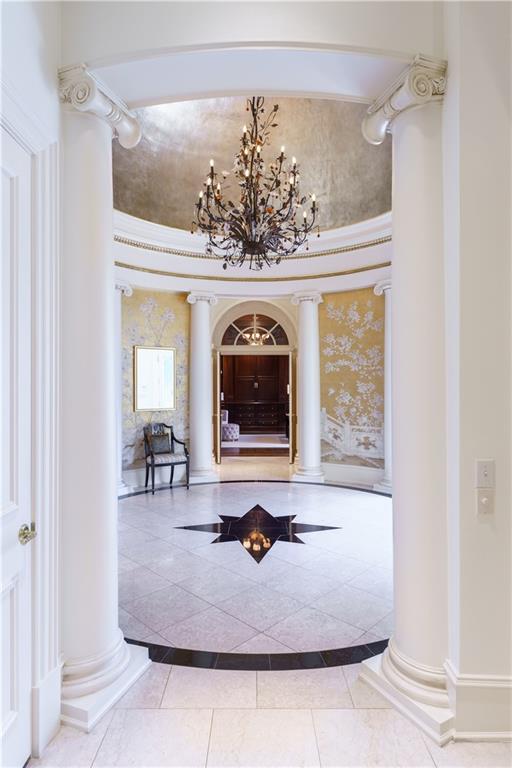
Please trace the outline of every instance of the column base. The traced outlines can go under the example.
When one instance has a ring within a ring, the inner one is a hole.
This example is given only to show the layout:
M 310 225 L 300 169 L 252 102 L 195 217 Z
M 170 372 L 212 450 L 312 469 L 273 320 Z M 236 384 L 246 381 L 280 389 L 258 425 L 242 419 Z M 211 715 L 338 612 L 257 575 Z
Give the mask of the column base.
M 211 468 L 210 469 L 200 470 L 191 470 L 189 479 L 190 485 L 215 482 L 219 482 L 219 475 L 217 471 Z
M 377 483 L 373 484 L 373 490 L 392 495 L 392 482 L 384 478 Z
M 321 467 L 313 468 L 309 469 L 298 467 L 291 477 L 292 482 L 317 483 L 325 483 L 325 475 Z
M 127 666 L 119 677 L 104 688 L 84 696 L 63 699 L 61 706 L 61 722 L 89 733 L 107 711 L 120 699 L 137 679 L 147 670 L 151 663 L 146 648 L 139 646 L 129 645 L 129 661 Z
M 368 659 L 362 663 L 360 677 L 374 688 L 392 703 L 394 707 L 407 717 L 432 739 L 441 746 L 454 738 L 454 714 L 448 705 L 448 698 L 446 689 L 442 690 L 434 686 L 431 691 L 426 679 L 430 676 L 426 671 L 424 683 L 420 683 L 415 679 L 406 680 L 402 672 L 396 669 L 387 649 L 383 654 Z M 427 703 L 428 699 L 437 703 Z M 397 685 L 399 677 L 402 681 Z M 446 701 L 446 705 L 439 703 Z

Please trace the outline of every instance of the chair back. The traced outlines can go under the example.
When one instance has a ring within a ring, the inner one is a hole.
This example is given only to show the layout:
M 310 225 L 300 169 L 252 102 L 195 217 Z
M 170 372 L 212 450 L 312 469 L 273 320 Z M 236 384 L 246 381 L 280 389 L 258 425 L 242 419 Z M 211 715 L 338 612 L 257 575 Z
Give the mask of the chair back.
M 228 424 L 229 420 L 229 412 L 230 411 L 222 409 L 224 410 L 221 410 L 221 424 L 223 425 Z
M 172 427 L 169 431 L 164 423 L 150 423 L 144 427 L 144 441 L 145 455 L 148 456 L 152 453 L 154 454 L 171 453 L 170 433 L 172 436 Z

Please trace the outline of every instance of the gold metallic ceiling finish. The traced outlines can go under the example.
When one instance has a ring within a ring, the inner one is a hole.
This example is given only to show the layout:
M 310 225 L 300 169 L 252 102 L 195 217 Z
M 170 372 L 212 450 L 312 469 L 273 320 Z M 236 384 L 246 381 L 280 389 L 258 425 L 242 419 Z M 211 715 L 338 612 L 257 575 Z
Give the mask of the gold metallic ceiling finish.
M 136 111 L 142 125 L 143 137 L 138 147 L 128 150 L 113 142 L 114 207 L 125 213 L 166 226 L 189 230 L 193 216 L 194 205 L 209 167 L 209 159 L 214 157 L 217 171 L 230 171 L 244 122 L 249 122 L 244 99 L 239 97 L 190 101 L 144 108 Z M 387 138 L 383 146 L 375 147 L 365 141 L 361 132 L 361 123 L 367 107 L 358 103 L 324 100 L 268 97 L 267 104 L 279 103 L 278 126 L 272 133 L 274 144 L 264 149 L 266 161 L 278 155 L 282 144 L 286 144 L 286 154 L 289 159 L 295 154 L 300 165 L 302 192 L 316 192 L 320 208 L 319 226 L 323 229 L 331 229 L 356 223 L 385 213 L 391 209 L 391 141 Z M 231 187 L 233 195 L 237 198 L 237 190 Z

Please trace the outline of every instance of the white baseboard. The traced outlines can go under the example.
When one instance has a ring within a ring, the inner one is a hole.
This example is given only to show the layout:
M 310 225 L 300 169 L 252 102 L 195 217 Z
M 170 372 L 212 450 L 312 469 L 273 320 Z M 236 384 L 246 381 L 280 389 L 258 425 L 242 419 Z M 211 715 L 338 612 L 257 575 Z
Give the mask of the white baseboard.
M 372 488 L 384 478 L 384 469 L 354 465 L 336 464 L 324 462 L 322 466 L 324 473 L 326 482 L 337 483 L 348 485 L 359 485 L 368 486 Z
M 145 467 L 143 466 L 123 470 L 123 482 L 130 490 L 118 493 L 121 496 L 133 491 L 145 488 Z M 170 477 L 170 467 L 157 467 L 155 469 L 155 487 L 160 486 L 168 486 Z M 173 485 L 181 485 L 185 484 L 185 475 L 186 477 L 185 465 L 179 465 L 175 467 Z M 148 488 L 151 488 L 151 476 L 149 476 Z
M 109 685 L 93 693 L 79 697 L 62 699 L 61 706 L 61 722 L 67 725 L 71 725 L 85 732 L 90 732 L 96 724 L 126 692 L 146 670 L 151 665 L 147 648 L 141 646 L 129 645 L 130 661 L 124 672 Z
M 503 675 L 461 674 L 448 659 L 445 664 L 448 693 L 452 707 L 456 713 L 456 720 L 454 736 L 455 740 L 490 741 L 512 741 L 512 677 Z
M 47 745 L 56 734 L 60 727 L 61 689 L 61 665 L 57 665 L 42 681 L 32 688 L 32 757 L 40 757 Z

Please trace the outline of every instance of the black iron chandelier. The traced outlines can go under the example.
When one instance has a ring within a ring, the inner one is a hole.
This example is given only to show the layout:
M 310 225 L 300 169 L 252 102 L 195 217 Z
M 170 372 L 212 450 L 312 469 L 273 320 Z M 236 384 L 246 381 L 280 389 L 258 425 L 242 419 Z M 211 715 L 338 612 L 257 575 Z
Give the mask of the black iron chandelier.
M 314 229 L 318 208 L 315 195 L 301 196 L 299 168 L 295 156 L 288 164 L 284 145 L 278 157 L 266 166 L 263 159 L 263 148 L 270 143 L 270 129 L 277 127 L 276 118 L 278 104 L 266 113 L 263 97 L 254 97 L 247 100 L 247 109 L 251 114 L 251 123 L 243 128 L 239 151 L 236 155 L 232 172 L 240 188 L 240 202 L 232 201 L 222 185 L 229 173 L 222 171 L 222 183 L 215 169 L 214 160 L 210 160 L 210 169 L 196 205 L 196 217 L 192 225 L 192 232 L 200 231 L 207 235 L 206 253 L 223 259 L 223 266 L 242 266 L 247 260 L 250 269 L 260 270 L 266 265 L 280 264 L 282 258 L 294 253 L 301 245 L 307 245 L 308 235 Z

